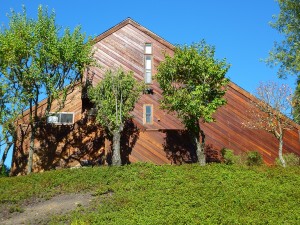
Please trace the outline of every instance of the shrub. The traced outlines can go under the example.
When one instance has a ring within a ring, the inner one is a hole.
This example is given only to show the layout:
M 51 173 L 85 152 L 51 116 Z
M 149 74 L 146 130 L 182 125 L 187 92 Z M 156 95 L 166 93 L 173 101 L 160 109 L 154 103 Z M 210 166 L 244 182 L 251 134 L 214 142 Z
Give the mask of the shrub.
M 247 155 L 246 164 L 249 166 L 259 166 L 263 164 L 263 160 L 261 154 L 259 152 L 255 151 L 249 151 L 248 153 L 247 151 Z
M 241 157 L 237 155 L 234 154 L 233 150 L 225 148 L 224 147 L 221 151 L 222 156 L 225 164 L 230 165 L 236 164 L 240 164 L 241 162 Z
M 299 166 L 300 164 L 300 157 L 296 155 L 293 153 L 286 153 L 288 154 L 283 154 L 283 157 L 286 163 L 286 166 Z M 276 158 L 275 163 L 276 165 L 280 165 L 280 166 L 282 165 L 279 159 L 280 158 Z
M 9 168 L 5 165 L 4 164 L 0 170 L 0 177 L 8 177 L 9 175 Z

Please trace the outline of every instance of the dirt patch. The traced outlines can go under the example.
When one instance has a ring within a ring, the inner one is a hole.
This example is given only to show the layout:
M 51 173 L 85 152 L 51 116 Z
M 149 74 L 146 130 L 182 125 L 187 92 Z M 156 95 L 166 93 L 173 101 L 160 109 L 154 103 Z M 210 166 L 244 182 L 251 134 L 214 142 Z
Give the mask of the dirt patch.
M 6 225 L 11 224 L 15 225 L 20 224 L 39 224 L 43 221 L 47 221 L 51 216 L 60 214 L 64 214 L 75 209 L 78 206 L 88 206 L 94 197 L 90 193 L 80 194 L 67 194 L 59 195 L 54 197 L 49 200 L 39 202 L 35 202 L 28 205 L 22 206 L 20 212 L 9 213 L 10 218 L 0 218 L 0 224 L 4 224 Z

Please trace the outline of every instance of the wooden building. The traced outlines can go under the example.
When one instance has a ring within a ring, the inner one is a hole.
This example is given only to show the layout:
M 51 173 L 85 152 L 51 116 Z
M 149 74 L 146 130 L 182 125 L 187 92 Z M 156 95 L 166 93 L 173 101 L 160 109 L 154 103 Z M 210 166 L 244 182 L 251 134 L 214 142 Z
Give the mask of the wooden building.
M 133 112 L 133 120 L 127 124 L 122 140 L 122 155 L 124 164 L 140 161 L 158 164 L 173 163 L 178 164 L 196 161 L 195 148 L 180 120 L 173 115 L 161 110 L 159 106 L 159 100 L 162 96 L 158 83 L 153 78 L 156 73 L 156 69 L 160 62 L 164 60 L 164 53 L 173 54 L 174 46 L 165 40 L 129 18 L 94 38 L 95 59 L 100 63 L 101 68 L 89 68 L 84 78 L 94 85 L 102 79 L 106 69 L 115 69 L 121 67 L 125 70 L 133 72 L 136 79 L 145 81 L 150 87 L 137 103 Z M 93 122 L 92 106 L 80 84 L 69 94 L 64 108 L 54 117 L 48 118 L 46 123 L 40 126 L 35 142 L 36 147 L 34 155 L 34 162 L 33 171 L 39 171 L 62 167 L 74 166 L 85 160 L 96 161 L 104 156 L 109 160 L 110 150 L 108 139 L 102 129 Z M 234 150 L 238 154 L 252 150 L 258 150 L 267 164 L 272 164 L 278 155 L 278 140 L 266 131 L 252 130 L 243 127 L 242 124 L 248 117 L 247 111 L 250 106 L 250 99 L 254 97 L 232 82 L 228 86 L 228 90 L 226 94 L 227 104 L 219 109 L 215 114 L 216 122 L 203 124 L 207 142 L 206 148 L 208 161 L 220 161 L 220 150 L 226 147 Z M 26 170 L 29 144 L 28 139 L 28 116 L 25 112 L 23 119 L 19 121 L 19 139 L 14 152 L 12 167 L 12 174 L 24 174 Z M 284 152 L 290 152 L 300 155 L 300 128 L 296 123 L 294 129 L 285 132 Z M 45 110 L 46 99 L 40 103 L 39 112 Z M 57 106 L 54 102 L 52 112 L 56 111 Z

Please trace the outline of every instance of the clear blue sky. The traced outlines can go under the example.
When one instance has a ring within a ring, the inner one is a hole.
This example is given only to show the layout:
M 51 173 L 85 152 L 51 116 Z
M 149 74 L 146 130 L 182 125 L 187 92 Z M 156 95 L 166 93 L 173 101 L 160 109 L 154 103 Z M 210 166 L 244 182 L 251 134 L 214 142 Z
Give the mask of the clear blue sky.
M 78 25 L 82 25 L 82 30 L 88 35 L 94 37 L 115 25 L 128 17 L 130 17 L 139 23 L 173 44 L 190 44 L 205 38 L 206 42 L 216 47 L 216 53 L 218 58 L 227 58 L 227 60 L 232 66 L 228 73 L 228 77 L 235 83 L 253 94 L 260 81 L 265 81 L 274 80 L 281 83 L 288 83 L 291 87 L 295 87 L 295 77 L 292 77 L 287 80 L 278 80 L 276 73 L 276 69 L 271 69 L 259 60 L 266 58 L 275 41 L 281 40 L 278 32 L 270 27 L 269 23 L 272 19 L 272 15 L 279 13 L 279 7 L 275 0 L 190 0 L 181 1 L 179 0 L 167 1 L 162 0 L 146 1 L 129 0 L 125 1 L 103 1 L 89 0 L 83 1 L 75 0 L 53 1 L 17 0 L 10 1 L 4 0 L 0 0 L 0 25 L 7 25 L 8 21 L 6 14 L 9 13 L 11 8 L 18 12 L 22 10 L 22 5 L 26 6 L 28 17 L 36 18 L 38 5 L 41 4 L 48 7 L 49 10 L 55 9 L 56 14 L 57 24 L 63 27 L 69 27 L 72 29 Z M 11 159 L 8 159 L 6 165 L 10 164 Z

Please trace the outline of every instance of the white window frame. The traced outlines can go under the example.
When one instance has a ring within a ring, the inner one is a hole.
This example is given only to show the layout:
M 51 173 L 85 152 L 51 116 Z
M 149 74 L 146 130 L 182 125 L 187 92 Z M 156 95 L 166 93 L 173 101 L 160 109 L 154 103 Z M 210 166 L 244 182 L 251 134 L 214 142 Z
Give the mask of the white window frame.
M 74 124 L 75 114 L 74 112 L 50 112 L 48 116 L 47 117 L 47 122 L 48 124 L 63 125 L 70 125 Z M 72 117 L 72 122 L 69 123 L 61 122 L 61 115 L 64 114 L 68 114 L 70 115 L 71 113 Z M 53 116 L 57 115 L 58 115 L 58 121 L 56 122 L 49 122 L 49 117 Z
M 144 52 L 145 55 L 152 55 L 153 52 L 152 43 L 145 43 Z M 148 51 L 149 49 L 149 53 Z
M 152 82 L 152 56 L 150 55 L 145 55 L 145 83 L 147 84 L 151 84 Z M 150 61 L 150 68 L 147 68 L 147 61 Z
M 145 43 L 144 50 L 144 79 L 146 84 L 152 84 L 152 77 L 153 59 L 153 55 L 152 57 L 153 52 L 153 48 L 152 43 Z M 146 51 L 149 50 L 149 46 L 150 47 L 150 51 Z M 150 60 L 150 65 L 149 63 Z
M 153 123 L 153 117 L 154 113 L 153 106 L 152 104 L 144 104 L 143 107 L 143 124 L 152 125 Z M 147 113 L 146 108 L 149 107 L 151 108 L 150 121 L 151 122 L 147 122 Z

